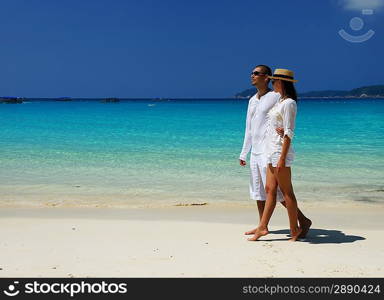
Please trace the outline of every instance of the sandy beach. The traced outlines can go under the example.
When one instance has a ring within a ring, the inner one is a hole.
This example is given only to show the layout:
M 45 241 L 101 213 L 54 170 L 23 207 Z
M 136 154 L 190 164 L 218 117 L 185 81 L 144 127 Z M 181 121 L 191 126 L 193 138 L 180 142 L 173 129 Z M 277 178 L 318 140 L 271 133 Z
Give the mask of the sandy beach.
M 248 205 L 227 205 L 175 206 L 156 208 L 84 208 L 58 207 L 16 208 L 8 207 L 0 209 L 0 277 L 7 277 L 384 277 L 384 243 L 382 238 L 384 231 L 383 207 L 378 205 L 363 205 L 315 206 L 311 204 L 301 205 L 313 222 L 313 227 L 307 238 L 295 243 L 288 241 L 287 217 L 283 208 L 278 206 L 270 224 L 270 234 L 257 242 L 247 242 L 244 232 L 254 227 L 257 220 L 256 208 L 253 203 Z

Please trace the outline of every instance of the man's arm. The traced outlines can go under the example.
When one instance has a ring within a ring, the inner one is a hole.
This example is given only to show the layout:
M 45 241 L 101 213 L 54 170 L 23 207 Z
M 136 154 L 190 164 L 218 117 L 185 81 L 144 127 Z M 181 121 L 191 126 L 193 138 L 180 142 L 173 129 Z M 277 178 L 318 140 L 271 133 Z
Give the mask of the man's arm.
M 239 161 L 241 166 L 245 166 L 246 165 L 246 161 L 247 155 L 248 154 L 250 150 L 252 145 L 251 126 L 251 120 L 250 107 L 251 99 L 248 104 L 246 120 L 246 125 L 244 138 L 243 145 L 239 158 Z

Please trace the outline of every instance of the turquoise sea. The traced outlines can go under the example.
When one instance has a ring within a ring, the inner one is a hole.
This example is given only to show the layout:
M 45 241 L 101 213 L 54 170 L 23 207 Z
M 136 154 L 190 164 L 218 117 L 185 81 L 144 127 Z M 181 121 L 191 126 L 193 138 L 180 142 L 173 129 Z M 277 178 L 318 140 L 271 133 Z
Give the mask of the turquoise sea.
M 248 200 L 249 169 L 238 166 L 238 156 L 242 146 L 247 100 L 228 99 L 218 100 L 201 99 L 189 100 L 140 100 L 132 101 L 124 100 L 117 103 L 102 103 L 96 99 L 76 100 L 68 102 L 46 101 L 36 99 L 19 104 L 0 104 L 0 205 L 60 205 L 99 206 L 164 205 L 182 203 L 216 203 L 220 201 L 241 203 Z M 384 99 L 300 99 L 298 105 L 297 129 L 294 140 L 296 159 L 292 169 L 294 188 L 299 201 L 310 202 L 355 202 L 384 203 Z

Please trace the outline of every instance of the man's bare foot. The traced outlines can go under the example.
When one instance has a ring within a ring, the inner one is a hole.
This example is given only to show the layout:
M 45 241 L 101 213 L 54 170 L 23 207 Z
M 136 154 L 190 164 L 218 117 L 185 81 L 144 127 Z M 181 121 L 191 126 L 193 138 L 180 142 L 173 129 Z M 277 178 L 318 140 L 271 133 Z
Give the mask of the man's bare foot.
M 255 234 L 258 228 L 255 228 L 255 229 L 248 231 L 244 233 L 246 235 L 250 235 Z M 267 230 L 268 232 L 268 227 Z
M 262 229 L 256 228 L 254 234 L 254 236 L 250 238 L 246 239 L 249 241 L 256 241 L 262 236 L 264 236 L 268 234 L 269 233 L 267 229 Z
M 299 234 L 299 238 L 305 238 L 312 224 L 312 221 L 310 219 L 306 219 L 303 223 L 300 224 L 300 226 L 302 229 L 302 231 L 300 235 Z
M 297 241 L 297 238 L 298 240 L 301 233 L 302 233 L 302 229 L 299 227 L 300 228 L 296 228 L 298 229 L 294 231 L 291 231 L 291 239 L 288 241 Z

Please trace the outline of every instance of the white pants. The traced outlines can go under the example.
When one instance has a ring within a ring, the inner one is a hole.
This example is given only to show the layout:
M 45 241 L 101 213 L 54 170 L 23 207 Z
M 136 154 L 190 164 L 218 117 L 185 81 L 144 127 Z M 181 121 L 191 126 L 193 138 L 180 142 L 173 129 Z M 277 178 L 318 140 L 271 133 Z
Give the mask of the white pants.
M 266 200 L 266 194 L 265 190 L 266 182 L 267 164 L 266 157 L 262 154 L 255 154 L 251 153 L 250 158 L 250 170 L 251 172 L 249 189 L 250 187 L 250 199 L 264 201 Z M 283 196 L 279 187 L 277 193 L 277 201 L 284 202 Z

